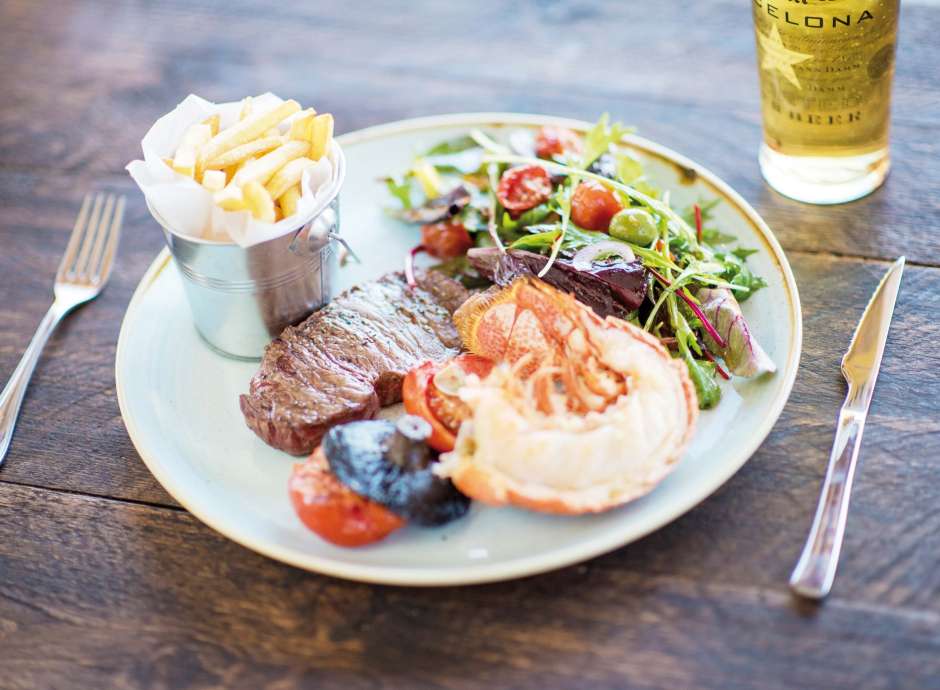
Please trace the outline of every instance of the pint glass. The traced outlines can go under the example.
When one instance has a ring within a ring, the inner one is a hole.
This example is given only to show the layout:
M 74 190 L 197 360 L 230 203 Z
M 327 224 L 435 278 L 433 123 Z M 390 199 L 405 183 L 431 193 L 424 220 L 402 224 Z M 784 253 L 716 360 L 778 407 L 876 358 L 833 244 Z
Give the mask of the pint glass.
M 900 0 L 752 0 L 757 46 L 764 137 L 759 156 L 761 171 L 769 185 L 788 197 L 809 203 L 832 204 L 850 201 L 870 193 L 882 183 L 889 169 L 888 139 L 892 80 Z

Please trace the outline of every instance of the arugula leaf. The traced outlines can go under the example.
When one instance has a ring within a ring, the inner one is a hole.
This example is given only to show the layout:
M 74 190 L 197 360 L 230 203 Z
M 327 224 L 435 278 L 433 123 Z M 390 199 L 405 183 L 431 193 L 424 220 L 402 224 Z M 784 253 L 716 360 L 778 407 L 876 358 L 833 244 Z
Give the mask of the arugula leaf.
M 721 397 L 721 390 L 716 380 L 715 374 L 716 368 L 714 363 L 695 359 L 687 350 L 682 356 L 688 368 L 690 376 L 695 387 L 700 409 L 706 409 L 711 408 L 719 402 Z
M 561 234 L 560 228 L 536 233 L 524 236 L 513 242 L 510 246 L 511 249 L 521 249 L 541 253 L 546 249 L 550 249 L 556 240 Z
M 749 298 L 756 291 L 767 286 L 766 282 L 762 277 L 754 275 L 746 266 L 743 271 L 729 281 L 731 286 L 735 286 L 746 289 L 742 290 L 739 289 L 734 292 L 738 297 L 738 301 L 742 302 Z
M 667 242 L 670 250 L 673 254 L 680 255 L 687 253 L 691 250 L 691 244 L 688 237 L 682 235 L 672 235 Z
M 550 204 L 543 203 L 524 212 L 516 219 L 515 223 L 516 227 L 528 227 L 542 222 L 553 210 Z
M 443 141 L 437 144 L 426 151 L 423 157 L 435 156 L 459 153 L 479 146 L 477 142 L 469 135 L 459 137 Z
M 524 212 L 516 219 L 512 219 L 508 212 L 504 212 L 502 217 L 501 226 L 503 229 L 514 230 L 525 228 L 542 223 L 553 211 L 552 205 L 548 203 L 543 203 Z
M 625 135 L 633 132 L 634 128 L 625 127 L 619 122 L 610 123 L 609 114 L 605 112 L 584 138 L 584 153 L 581 163 L 585 169 L 610 148 L 611 144 L 619 143 Z
M 736 251 L 730 252 L 715 252 L 715 259 L 723 262 L 726 268 L 719 276 L 735 289 L 735 296 L 739 302 L 743 302 L 750 297 L 753 293 L 767 285 L 766 281 L 761 277 L 757 276 L 750 270 L 745 261 Z
M 744 248 L 739 247 L 734 249 L 731 253 L 737 257 L 743 260 L 747 259 L 747 257 L 757 253 L 760 250 Z
M 691 326 L 680 310 L 675 292 L 670 292 L 667 296 L 666 300 L 668 315 L 674 331 L 679 351 L 689 370 L 690 376 L 696 389 L 699 407 L 705 409 L 712 407 L 720 401 L 721 395 L 721 390 L 716 381 L 714 367 L 695 358 L 691 349 L 699 350 L 698 340 Z
M 411 176 L 406 174 L 400 181 L 390 176 L 383 179 L 390 194 L 399 200 L 403 209 L 408 210 L 413 208 Z
M 715 245 L 721 245 L 733 242 L 738 239 L 734 236 L 726 234 L 714 228 L 703 228 L 702 238 L 704 243 Z

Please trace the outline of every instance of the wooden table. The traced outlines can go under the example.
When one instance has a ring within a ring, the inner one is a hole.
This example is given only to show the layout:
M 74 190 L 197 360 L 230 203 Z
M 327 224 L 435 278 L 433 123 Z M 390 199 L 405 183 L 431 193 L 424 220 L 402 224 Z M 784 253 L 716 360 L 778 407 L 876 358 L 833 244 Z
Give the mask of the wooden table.
M 6 0 L 0 9 L 0 381 L 9 376 L 48 303 L 52 277 L 81 197 L 92 188 L 127 192 L 129 208 L 117 269 L 105 295 L 70 318 L 53 339 L 35 375 L 7 462 L 0 472 L 0 688 L 625 688 L 940 688 L 940 350 L 936 320 L 940 314 L 940 8 L 904 1 L 894 100 L 893 171 L 884 188 L 863 201 L 837 207 L 809 207 L 779 197 L 762 183 L 756 162 L 760 123 L 751 21 L 746 3 L 710 2 L 411 2 L 406 5 L 283 1 L 276 4 L 202 0 L 113 3 Z M 309 574 L 264 558 L 220 537 L 179 507 L 148 473 L 127 437 L 115 398 L 113 367 L 118 329 L 133 288 L 163 242 L 124 170 L 150 123 L 191 91 L 220 102 L 266 89 L 333 111 L 340 132 L 404 117 L 456 111 L 529 111 L 594 119 L 603 110 L 714 170 L 754 204 L 780 237 L 797 276 L 804 308 L 805 350 L 793 395 L 774 431 L 751 461 L 715 495 L 676 522 L 635 544 L 579 566 L 520 581 L 466 588 L 414 589 L 362 585 Z M 839 576 L 831 598 L 820 608 L 792 599 L 785 584 L 807 531 L 844 391 L 837 364 L 858 318 L 887 263 L 903 252 L 909 260 L 868 426 Z

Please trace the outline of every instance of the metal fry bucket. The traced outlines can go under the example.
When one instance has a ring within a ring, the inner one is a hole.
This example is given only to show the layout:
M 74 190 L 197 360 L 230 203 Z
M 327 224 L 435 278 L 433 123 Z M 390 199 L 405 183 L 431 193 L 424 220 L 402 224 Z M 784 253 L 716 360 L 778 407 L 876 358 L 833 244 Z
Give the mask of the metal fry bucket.
M 302 220 L 294 230 L 280 237 L 245 248 L 235 244 L 195 239 L 177 234 L 148 203 L 148 209 L 163 229 L 168 248 L 181 275 L 197 331 L 210 346 L 221 354 L 238 359 L 257 360 L 262 356 L 265 346 L 287 326 L 299 322 L 332 298 L 338 269 L 339 195 L 345 163 L 339 153 L 338 178 L 331 194 L 311 217 Z

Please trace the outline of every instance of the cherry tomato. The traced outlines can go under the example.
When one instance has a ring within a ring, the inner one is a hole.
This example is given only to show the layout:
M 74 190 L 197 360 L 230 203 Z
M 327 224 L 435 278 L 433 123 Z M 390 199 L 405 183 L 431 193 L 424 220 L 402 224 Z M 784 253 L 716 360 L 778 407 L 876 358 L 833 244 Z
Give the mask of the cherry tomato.
M 443 452 L 453 450 L 457 431 L 462 421 L 469 416 L 469 408 L 455 394 L 463 378 L 472 373 L 482 378 L 488 375 L 493 365 L 492 361 L 472 354 L 464 354 L 442 364 L 427 362 L 411 370 L 406 376 L 403 383 L 403 399 L 406 412 L 422 417 L 432 426 L 432 434 L 426 441 L 433 449 Z M 435 377 L 440 372 L 441 378 L 451 382 L 443 391 L 435 382 Z
M 404 520 L 377 503 L 361 497 L 340 482 L 331 471 L 322 450 L 318 448 L 306 462 L 295 465 L 288 484 L 290 498 L 295 511 L 305 526 L 327 541 L 340 546 L 349 547 L 361 546 L 378 541 L 405 524 Z
M 457 219 L 453 219 L 425 225 L 421 228 L 422 244 L 430 255 L 440 259 L 446 259 L 464 255 L 473 245 L 473 241 L 462 223 Z
M 552 191 L 552 184 L 549 174 L 543 167 L 535 165 L 526 165 L 508 169 L 502 175 L 497 190 L 497 197 L 504 208 L 509 211 L 511 215 L 517 215 L 538 205 L 548 200 Z
M 580 183 L 573 194 L 571 204 L 571 220 L 577 225 L 586 229 L 607 232 L 609 227 L 612 217 L 623 208 L 611 191 L 601 184 L 593 180 L 587 180 Z
M 580 154 L 583 150 L 581 137 L 575 132 L 569 128 L 550 126 L 542 126 L 537 134 L 535 139 L 536 153 L 539 158 L 550 159 L 555 155 L 572 154 Z

